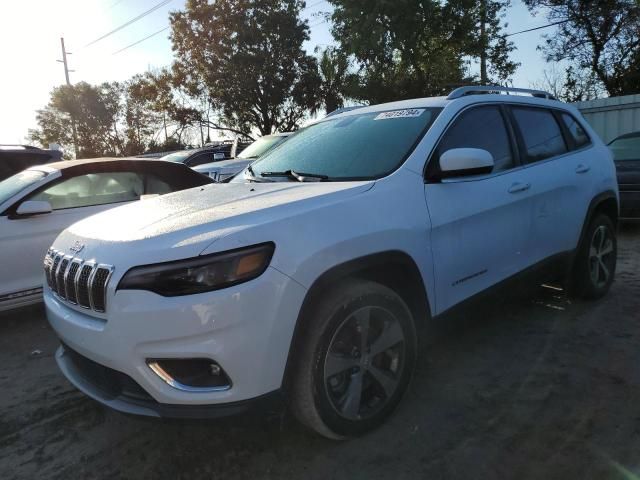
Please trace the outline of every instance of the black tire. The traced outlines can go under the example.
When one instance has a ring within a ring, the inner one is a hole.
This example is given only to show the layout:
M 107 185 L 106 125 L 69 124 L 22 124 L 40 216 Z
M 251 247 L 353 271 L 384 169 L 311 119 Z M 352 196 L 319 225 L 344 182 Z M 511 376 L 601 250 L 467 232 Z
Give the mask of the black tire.
M 598 299 L 607 293 L 614 279 L 617 260 L 617 243 L 615 226 L 611 218 L 605 214 L 599 213 L 591 219 L 577 252 L 569 281 L 569 292 L 572 296 L 587 299 Z M 602 251 L 611 251 L 605 254 L 594 251 L 600 247 Z
M 300 422 L 325 437 L 338 440 L 359 435 L 378 427 L 393 411 L 399 403 L 409 384 L 415 365 L 417 342 L 414 320 L 405 302 L 393 290 L 374 282 L 354 279 L 343 283 L 325 295 L 314 307 L 310 318 L 303 319 L 304 333 L 296 350 L 291 397 L 291 408 Z M 394 345 L 381 351 L 388 344 Z

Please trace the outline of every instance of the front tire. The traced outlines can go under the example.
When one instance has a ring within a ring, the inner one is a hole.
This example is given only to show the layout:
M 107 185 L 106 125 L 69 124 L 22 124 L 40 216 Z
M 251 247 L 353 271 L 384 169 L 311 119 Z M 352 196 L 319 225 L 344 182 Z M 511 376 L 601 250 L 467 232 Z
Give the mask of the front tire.
M 615 226 L 610 217 L 603 214 L 597 214 L 591 221 L 583 238 L 575 259 L 570 282 L 570 293 L 574 296 L 589 299 L 598 299 L 607 293 L 614 279 L 617 260 L 617 243 Z
M 414 320 L 405 302 L 392 290 L 375 282 L 354 280 L 343 284 L 326 295 L 315 307 L 311 318 L 303 319 L 306 330 L 297 354 L 292 393 L 292 411 L 303 424 L 329 439 L 342 439 L 362 434 L 376 428 L 393 412 L 408 387 L 415 364 L 417 346 Z

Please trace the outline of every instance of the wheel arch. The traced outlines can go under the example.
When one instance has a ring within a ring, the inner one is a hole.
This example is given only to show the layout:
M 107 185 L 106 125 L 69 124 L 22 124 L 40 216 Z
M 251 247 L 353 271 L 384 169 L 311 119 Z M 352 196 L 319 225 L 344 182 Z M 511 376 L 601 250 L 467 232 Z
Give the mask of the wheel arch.
M 428 295 L 423 278 L 417 265 L 412 257 L 404 251 L 392 250 L 364 256 L 334 266 L 319 276 L 307 291 L 298 315 L 290 345 L 283 380 L 283 390 L 287 391 L 290 385 L 291 375 L 298 348 L 305 331 L 305 324 L 310 317 L 310 312 L 322 298 L 324 293 L 337 286 L 342 280 L 358 278 L 377 282 L 390 288 L 403 298 L 411 311 L 417 329 L 431 317 L 431 311 Z
M 616 194 L 613 190 L 608 190 L 595 196 L 590 203 L 583 224 L 578 243 L 576 248 L 579 248 L 583 240 L 589 224 L 596 214 L 603 213 L 609 216 L 617 228 L 618 223 L 619 209 L 618 198 Z

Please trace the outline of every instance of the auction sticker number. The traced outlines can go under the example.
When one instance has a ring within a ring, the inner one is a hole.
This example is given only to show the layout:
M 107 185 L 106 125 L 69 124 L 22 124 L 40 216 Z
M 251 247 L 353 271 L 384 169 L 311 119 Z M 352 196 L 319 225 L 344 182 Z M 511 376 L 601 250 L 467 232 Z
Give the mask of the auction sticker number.
M 383 112 L 377 115 L 373 120 L 380 120 L 400 118 L 405 118 L 418 117 L 423 113 L 425 109 L 402 109 L 404 110 L 399 110 Z

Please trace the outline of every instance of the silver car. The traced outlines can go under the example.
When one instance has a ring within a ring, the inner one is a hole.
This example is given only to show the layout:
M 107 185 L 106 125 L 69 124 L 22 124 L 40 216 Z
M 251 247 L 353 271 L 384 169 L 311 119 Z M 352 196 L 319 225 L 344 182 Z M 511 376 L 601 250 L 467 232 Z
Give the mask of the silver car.
M 285 132 L 269 135 L 265 135 L 254 142 L 245 149 L 236 157 L 229 160 L 213 162 L 196 166 L 194 170 L 210 177 L 216 182 L 224 182 L 238 173 L 251 163 L 283 142 L 289 136 L 294 132 Z

